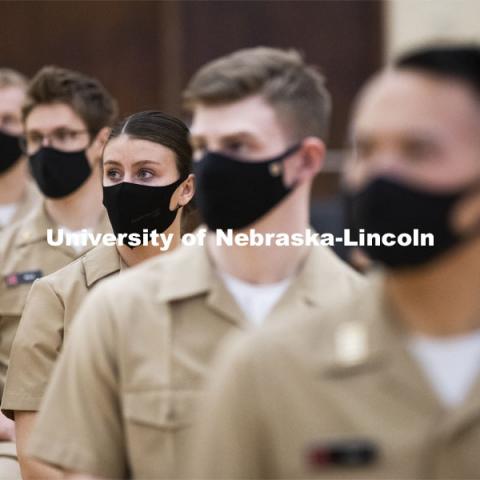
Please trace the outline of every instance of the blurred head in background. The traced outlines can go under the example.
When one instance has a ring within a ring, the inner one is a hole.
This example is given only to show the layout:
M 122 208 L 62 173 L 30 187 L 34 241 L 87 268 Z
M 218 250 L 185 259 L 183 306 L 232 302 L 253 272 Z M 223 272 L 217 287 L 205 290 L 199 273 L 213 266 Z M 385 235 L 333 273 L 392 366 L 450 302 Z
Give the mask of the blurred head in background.
M 28 170 L 25 156 L 21 153 L 20 138 L 23 133 L 21 110 L 25 98 L 28 81 L 25 76 L 18 72 L 9 68 L 0 68 L 0 231 L 9 225 L 18 221 L 30 212 L 37 200 L 38 193 L 29 180 Z
M 366 247 L 368 255 L 392 269 L 414 269 L 455 258 L 456 254 L 479 243 L 480 219 L 480 47 L 467 45 L 447 45 L 423 48 L 407 53 L 396 60 L 394 65 L 377 75 L 362 92 L 356 106 L 352 124 L 353 152 L 347 170 L 346 185 L 352 199 L 353 228 L 364 228 L 368 232 L 411 233 L 414 229 L 434 233 L 434 245 L 429 247 L 410 246 Z
M 94 181 L 92 172 L 100 172 L 98 167 L 103 146 L 111 126 L 117 117 L 117 103 L 98 80 L 81 73 L 53 66 L 48 66 L 41 69 L 32 80 L 28 88 L 27 99 L 23 107 L 22 114 L 25 131 L 23 147 L 30 160 L 31 171 L 42 193 L 50 199 L 62 199 L 76 193 L 90 180 Z
M 20 73 L 14 70 L 6 68 L 0 68 L 0 182 L 1 176 L 13 168 L 20 159 L 22 155 L 19 143 L 19 138 L 23 132 L 21 116 L 21 111 L 22 105 L 25 99 L 25 94 L 27 86 L 27 79 Z
M 231 228 L 237 230 L 248 228 L 270 231 L 287 230 L 289 225 L 308 225 L 308 210 L 309 194 L 313 178 L 322 166 L 325 154 L 325 145 L 330 113 L 330 99 L 321 74 L 312 66 L 308 65 L 297 51 L 260 47 L 238 51 L 208 63 L 193 76 L 184 93 L 185 106 L 192 112 L 191 139 L 194 155 L 194 167 L 197 183 L 197 206 L 210 230 Z

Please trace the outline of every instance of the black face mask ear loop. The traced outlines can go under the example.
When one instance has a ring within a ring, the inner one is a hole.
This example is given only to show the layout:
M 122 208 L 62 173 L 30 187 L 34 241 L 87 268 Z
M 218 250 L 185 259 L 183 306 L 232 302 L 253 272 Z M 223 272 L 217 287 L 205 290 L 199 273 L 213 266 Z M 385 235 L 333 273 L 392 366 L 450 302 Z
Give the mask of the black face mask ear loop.
M 175 191 L 188 179 L 188 175 L 183 177 L 178 177 L 180 178 L 176 181 L 180 181 L 180 182 Z M 173 210 L 170 211 L 174 212 L 178 212 L 179 209 L 184 207 L 186 205 L 180 205 L 178 202 L 177 205 Z M 172 194 L 172 198 L 173 196 L 175 192 L 173 192 Z
M 275 159 L 269 164 L 268 168 L 269 172 L 272 177 L 278 177 L 284 174 L 285 170 L 285 161 L 294 153 L 302 147 L 303 143 L 302 140 L 291 147 L 287 150 L 279 157 Z M 290 189 L 297 187 L 298 182 L 294 182 Z

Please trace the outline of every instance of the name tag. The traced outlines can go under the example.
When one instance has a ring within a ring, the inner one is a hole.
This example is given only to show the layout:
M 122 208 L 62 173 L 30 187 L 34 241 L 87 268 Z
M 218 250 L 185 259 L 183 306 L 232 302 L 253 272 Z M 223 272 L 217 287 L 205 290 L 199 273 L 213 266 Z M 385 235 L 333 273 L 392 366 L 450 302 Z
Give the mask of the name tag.
M 342 441 L 337 441 L 314 444 L 308 449 L 306 456 L 307 462 L 311 468 L 315 469 L 329 467 L 359 467 L 366 466 L 376 461 L 378 454 L 378 449 L 376 445 L 370 441 L 366 440 L 353 440 L 346 439 Z
M 43 274 L 41 270 L 37 270 L 33 271 L 19 272 L 10 274 L 5 277 L 5 282 L 7 287 L 14 287 L 18 285 L 25 284 L 31 284 L 37 279 L 42 278 Z

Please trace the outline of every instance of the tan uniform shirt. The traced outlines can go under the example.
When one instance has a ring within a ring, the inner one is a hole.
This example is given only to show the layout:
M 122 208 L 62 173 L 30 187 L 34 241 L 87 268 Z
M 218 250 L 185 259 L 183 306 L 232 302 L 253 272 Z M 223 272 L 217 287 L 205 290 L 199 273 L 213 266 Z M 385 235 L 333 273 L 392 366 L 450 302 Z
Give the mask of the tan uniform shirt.
M 12 225 L 17 222 L 28 216 L 35 207 L 41 203 L 42 199 L 41 195 L 33 182 L 29 182 L 24 195 L 18 204 L 17 208 L 10 223 Z M 0 226 L 0 232 L 6 228 Z
M 50 246 L 47 242 L 47 229 L 51 228 L 55 230 L 59 227 L 49 218 L 42 203 L 23 220 L 2 232 L 0 246 L 0 395 L 3 391 L 9 355 L 14 336 L 18 326 L 28 293 L 34 280 L 51 273 L 61 268 L 74 260 L 85 252 L 78 252 L 68 246 Z M 97 232 L 108 232 L 110 228 L 106 211 L 102 216 Z
M 56 360 L 61 350 L 65 338 L 68 334 L 74 316 L 90 289 L 100 281 L 119 272 L 121 268 L 125 268 L 116 248 L 100 245 L 91 250 L 82 257 L 63 268 L 35 282 L 30 290 L 19 326 L 12 347 L 2 402 L 3 413 L 13 419 L 13 411 L 37 411 L 49 380 Z
M 330 311 L 320 319 L 316 316 L 302 320 L 296 325 L 290 324 L 229 344 L 228 351 L 224 351 L 199 413 L 199 421 L 195 430 L 189 477 L 219 479 L 261 478 L 390 479 L 467 479 L 480 478 L 480 378 L 463 405 L 450 411 L 445 410 L 433 391 L 421 368 L 405 346 L 406 336 L 402 333 L 383 292 L 383 280 L 375 279 L 343 306 Z
M 6 229 L 10 226 L 20 221 L 28 215 L 37 205 L 41 203 L 41 196 L 37 188 L 33 182 L 29 182 L 26 189 L 25 193 L 20 201 L 18 202 L 17 207 L 11 220 L 8 226 L 4 226 L 0 225 L 0 233 Z
M 32 454 L 48 462 L 73 470 L 111 478 L 173 478 L 186 457 L 185 437 L 212 358 L 222 339 L 229 333 L 246 329 L 250 325 L 214 270 L 204 247 L 182 247 L 171 254 L 154 260 L 116 278 L 102 283 L 89 296 L 81 307 L 44 399 L 30 445 Z M 312 249 L 300 272 L 273 310 L 266 321 L 285 319 L 294 321 L 310 312 L 321 311 L 327 303 L 347 297 L 362 280 L 327 248 L 320 247 Z

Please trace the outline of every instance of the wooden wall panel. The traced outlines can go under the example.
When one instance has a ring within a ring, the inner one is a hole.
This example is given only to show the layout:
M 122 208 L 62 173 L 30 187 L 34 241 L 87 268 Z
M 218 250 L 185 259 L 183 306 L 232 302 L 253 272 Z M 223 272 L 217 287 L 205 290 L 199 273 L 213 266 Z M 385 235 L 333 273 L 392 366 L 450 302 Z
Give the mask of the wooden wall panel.
M 86 72 L 99 77 L 119 100 L 123 115 L 143 109 L 158 108 L 177 115 L 181 114 L 180 94 L 192 73 L 205 62 L 235 49 L 261 45 L 297 48 L 303 52 L 309 62 L 319 65 L 327 77 L 329 88 L 333 95 L 334 109 L 330 146 L 338 148 L 343 145 L 351 102 L 360 85 L 381 64 L 383 51 L 382 2 L 369 0 L 315 1 L 220 1 L 61 1 L 0 2 L 0 65 L 11 66 L 31 75 L 44 64 L 57 64 Z M 315 193 L 335 189 L 335 175 L 328 174 L 316 187 Z
M 104 83 L 119 99 L 124 113 L 157 106 L 158 92 L 157 62 L 159 45 L 157 38 L 157 4 L 150 2 L 93 2 L 88 1 L 74 2 L 37 1 L 33 2 L 0 2 L 0 64 L 11 66 L 31 75 L 44 64 L 57 64 L 68 68 L 77 69 L 99 77 Z

